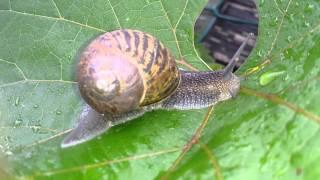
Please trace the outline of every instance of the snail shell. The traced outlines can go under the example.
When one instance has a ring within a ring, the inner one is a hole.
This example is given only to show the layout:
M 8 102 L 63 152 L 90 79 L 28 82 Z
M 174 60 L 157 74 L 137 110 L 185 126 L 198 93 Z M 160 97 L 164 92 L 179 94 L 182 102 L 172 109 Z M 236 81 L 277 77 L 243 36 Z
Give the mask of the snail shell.
M 90 106 L 100 113 L 111 113 L 116 114 L 130 111 L 148 105 L 158 102 L 166 98 L 176 90 L 180 81 L 180 74 L 175 62 L 174 58 L 170 51 L 158 40 L 149 34 L 136 30 L 115 30 L 117 31 L 108 32 L 99 36 L 89 43 L 80 57 L 80 61 L 78 65 L 77 79 L 81 95 Z

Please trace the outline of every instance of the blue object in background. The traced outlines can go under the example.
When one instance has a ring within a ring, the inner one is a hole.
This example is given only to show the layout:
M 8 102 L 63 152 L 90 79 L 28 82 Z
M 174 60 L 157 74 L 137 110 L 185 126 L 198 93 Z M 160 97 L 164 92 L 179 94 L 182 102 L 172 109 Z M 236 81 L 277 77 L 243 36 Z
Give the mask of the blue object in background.
M 200 32 L 200 35 L 197 41 L 199 42 L 197 43 L 202 43 L 214 25 L 218 18 L 226 21 L 234 22 L 232 23 L 244 24 L 249 25 L 258 26 L 258 23 L 259 22 L 242 19 L 235 17 L 221 14 L 220 11 L 220 10 L 224 3 L 224 0 L 219 0 L 212 3 L 210 3 L 206 6 L 204 10 L 205 12 L 209 12 L 213 17 L 209 17 L 209 20 Z

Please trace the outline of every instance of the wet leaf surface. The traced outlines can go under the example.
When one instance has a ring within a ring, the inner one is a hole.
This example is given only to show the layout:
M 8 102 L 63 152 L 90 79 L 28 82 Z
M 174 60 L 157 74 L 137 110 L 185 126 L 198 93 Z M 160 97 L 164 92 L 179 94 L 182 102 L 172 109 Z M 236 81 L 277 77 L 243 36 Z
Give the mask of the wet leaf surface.
M 320 148 L 319 128 L 320 118 L 320 90 L 320 65 L 319 56 L 320 41 L 319 2 L 315 0 L 304 2 L 296 0 L 268 1 L 260 1 L 258 6 L 260 14 L 259 36 L 256 49 L 236 74 L 248 76 L 243 83 L 241 92 L 237 98 L 208 109 L 187 111 L 156 111 L 148 113 L 142 117 L 114 128 L 93 141 L 68 149 L 60 149 L 60 143 L 64 136 L 72 127 L 84 103 L 78 95 L 74 76 L 75 58 L 80 47 L 94 36 L 103 32 L 121 28 L 140 29 L 156 36 L 170 48 L 178 59 L 184 59 L 194 67 L 200 70 L 207 70 L 207 67 L 200 58 L 193 44 L 193 25 L 197 16 L 205 4 L 205 0 L 197 1 L 181 0 L 175 1 L 153 0 L 120 1 L 112 0 L 84 1 L 65 1 L 61 0 L 43 1 L 24 0 L 12 1 L 2 0 L 0 4 L 0 136 L 0 148 L 11 164 L 11 172 L 16 177 L 42 179 L 80 178 L 91 179 L 98 178 L 127 179 L 133 177 L 139 179 L 168 178 L 235 179 L 294 179 L 314 179 L 320 176 Z M 262 86 L 259 82 L 261 76 L 269 72 L 285 72 Z M 180 61 L 181 67 L 188 68 L 189 66 Z

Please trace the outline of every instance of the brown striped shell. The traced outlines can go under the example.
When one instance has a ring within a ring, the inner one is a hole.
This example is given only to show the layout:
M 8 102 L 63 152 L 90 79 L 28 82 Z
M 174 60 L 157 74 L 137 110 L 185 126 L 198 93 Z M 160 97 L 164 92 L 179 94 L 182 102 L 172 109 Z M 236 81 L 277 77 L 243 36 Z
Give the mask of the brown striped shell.
M 92 40 L 81 55 L 77 75 L 80 92 L 85 101 L 96 110 L 101 113 L 109 112 L 110 113 L 121 113 L 130 111 L 148 105 L 158 102 L 164 99 L 174 92 L 178 86 L 180 81 L 180 74 L 175 62 L 175 60 L 170 51 L 158 40 L 154 37 L 146 33 L 136 30 L 123 29 L 105 33 Z

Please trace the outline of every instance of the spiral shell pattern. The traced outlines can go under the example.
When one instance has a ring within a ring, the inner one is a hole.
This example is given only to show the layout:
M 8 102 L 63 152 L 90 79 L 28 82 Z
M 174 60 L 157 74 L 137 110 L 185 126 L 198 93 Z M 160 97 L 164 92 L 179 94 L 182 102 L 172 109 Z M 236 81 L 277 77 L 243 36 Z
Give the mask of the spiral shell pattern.
M 118 113 L 125 112 L 158 102 L 164 99 L 173 93 L 178 87 L 180 80 L 180 74 L 173 56 L 171 52 L 157 39 L 151 35 L 137 30 L 124 29 L 105 33 L 92 40 L 81 55 L 78 67 L 78 79 L 80 92 L 89 105 L 93 106 L 99 113 L 107 112 Z

